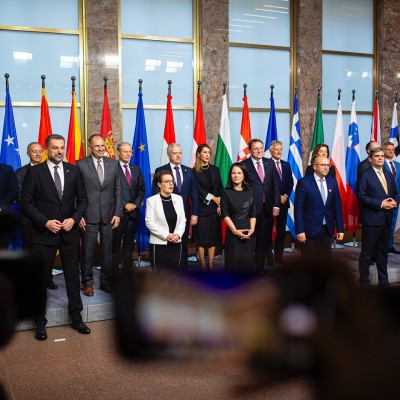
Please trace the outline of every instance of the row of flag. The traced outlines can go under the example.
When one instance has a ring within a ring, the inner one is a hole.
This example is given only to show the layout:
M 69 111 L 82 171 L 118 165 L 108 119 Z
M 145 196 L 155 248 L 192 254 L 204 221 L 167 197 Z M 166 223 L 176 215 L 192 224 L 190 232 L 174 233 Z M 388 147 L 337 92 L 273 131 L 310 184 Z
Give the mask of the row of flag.
M 359 227 L 359 212 L 356 194 L 357 165 L 360 161 L 360 150 L 354 92 L 353 97 L 348 135 L 346 156 L 344 156 L 344 134 L 341 101 L 339 92 L 337 117 L 330 163 L 336 167 L 336 177 L 342 200 L 345 229 L 354 233 Z M 146 198 L 151 196 L 151 176 L 146 127 L 142 95 L 142 82 L 140 79 L 135 128 L 132 146 L 133 152 L 131 162 L 141 168 L 146 184 Z M 287 228 L 295 239 L 293 210 L 296 184 L 303 176 L 301 139 L 299 117 L 299 104 L 296 91 L 293 103 L 293 117 L 288 155 L 288 160 L 293 172 L 294 188 L 289 198 L 291 204 L 287 222 Z M 5 113 L 0 158 L 0 162 L 11 165 L 15 170 L 21 167 L 17 136 L 7 74 L 6 75 L 6 92 Z M 224 84 L 220 125 L 214 164 L 220 169 L 222 181 L 227 183 L 229 169 L 234 160 L 232 150 L 227 97 Z M 73 163 L 82 158 L 84 154 L 76 101 L 75 78 L 72 77 L 72 96 L 66 155 L 66 161 Z M 239 146 L 237 160 L 241 161 L 250 156 L 247 144 L 252 139 L 248 101 L 245 89 L 244 95 Z M 104 101 L 100 134 L 105 140 L 107 156 L 115 158 L 111 119 L 108 101 L 107 78 L 104 78 Z M 197 98 L 197 105 L 190 165 L 194 166 L 196 150 L 199 144 L 207 142 L 199 83 Z M 172 106 L 172 99 L 169 80 L 161 165 L 167 163 L 166 148 L 169 144 L 176 142 Z M 44 81 L 46 77 L 42 76 L 41 116 L 39 126 L 38 141 L 44 148 L 46 138 L 52 133 L 51 122 Z M 278 139 L 278 133 L 272 84 L 271 86 L 270 112 L 265 144 L 265 156 L 269 156 L 269 147 L 271 142 Z M 324 143 L 324 135 L 320 94 L 318 90 L 316 115 L 310 155 L 318 144 Z M 141 251 L 145 250 L 149 243 L 149 233 L 144 223 L 145 207 L 142 207 L 136 240 Z M 394 105 L 390 141 L 395 144 L 396 154 L 400 156 L 396 101 Z M 376 98 L 370 139 L 380 142 L 379 107 L 378 101 Z M 44 151 L 42 162 L 47 157 Z

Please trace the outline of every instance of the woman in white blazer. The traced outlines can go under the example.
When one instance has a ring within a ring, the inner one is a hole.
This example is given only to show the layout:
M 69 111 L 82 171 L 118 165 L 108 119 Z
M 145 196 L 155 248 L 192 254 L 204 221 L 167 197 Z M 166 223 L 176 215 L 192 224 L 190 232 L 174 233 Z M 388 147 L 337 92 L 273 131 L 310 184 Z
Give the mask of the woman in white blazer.
M 175 269 L 179 267 L 182 250 L 182 245 L 181 238 L 185 231 L 186 221 L 182 197 L 173 193 L 174 183 L 172 172 L 168 171 L 159 171 L 154 176 L 153 181 L 159 189 L 160 193 L 148 198 L 146 204 L 146 210 L 145 223 L 150 232 L 151 257 L 153 268 L 171 269 Z

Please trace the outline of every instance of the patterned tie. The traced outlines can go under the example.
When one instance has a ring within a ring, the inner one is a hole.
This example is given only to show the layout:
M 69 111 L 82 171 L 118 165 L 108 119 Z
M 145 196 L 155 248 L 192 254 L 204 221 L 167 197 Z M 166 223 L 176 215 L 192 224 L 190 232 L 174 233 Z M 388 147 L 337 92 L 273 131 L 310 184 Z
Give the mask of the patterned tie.
M 131 187 L 131 175 L 127 164 L 124 164 L 125 171 L 125 175 L 128 186 Z
M 57 191 L 59 199 L 61 200 L 62 198 L 63 193 L 62 192 L 62 186 L 60 176 L 58 173 L 57 168 L 58 170 L 59 166 L 54 166 L 54 181 Z
M 388 190 L 387 183 L 383 176 L 383 171 L 381 170 L 377 170 L 378 176 L 381 183 L 384 189 L 386 194 L 388 194 Z
M 101 163 L 101 160 L 97 160 L 98 165 L 97 166 L 97 172 L 101 186 L 103 185 L 104 179 L 103 171 Z
M 282 179 L 282 172 L 280 164 L 280 161 L 276 161 L 276 167 L 278 171 L 281 181 Z
M 396 175 L 396 171 L 395 169 L 392 161 L 390 161 L 391 172 L 392 172 L 393 177 L 397 176 Z
M 324 185 L 323 186 L 324 179 L 321 178 L 320 181 L 320 190 L 322 198 L 324 204 L 325 206 L 327 198 L 326 195 Z
M 182 184 L 181 173 L 180 175 L 180 170 L 179 166 L 175 166 L 174 168 L 176 172 L 177 186 L 179 192 L 180 192 Z

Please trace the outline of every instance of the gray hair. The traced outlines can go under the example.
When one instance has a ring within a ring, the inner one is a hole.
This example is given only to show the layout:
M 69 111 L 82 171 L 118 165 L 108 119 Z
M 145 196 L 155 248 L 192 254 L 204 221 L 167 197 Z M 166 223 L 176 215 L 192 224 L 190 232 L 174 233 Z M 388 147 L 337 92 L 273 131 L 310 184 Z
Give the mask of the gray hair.
M 172 148 L 177 147 L 181 148 L 181 145 L 177 143 L 172 143 L 168 145 L 167 150 L 167 155 L 170 155 Z

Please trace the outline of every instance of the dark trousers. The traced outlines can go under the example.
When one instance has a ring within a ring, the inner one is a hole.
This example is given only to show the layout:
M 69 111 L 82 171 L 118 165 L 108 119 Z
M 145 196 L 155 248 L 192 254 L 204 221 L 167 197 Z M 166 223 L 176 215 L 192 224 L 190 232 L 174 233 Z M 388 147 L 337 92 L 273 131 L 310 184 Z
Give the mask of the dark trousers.
M 178 270 L 180 264 L 182 253 L 182 242 L 178 243 L 169 243 L 165 245 L 152 244 L 150 249 L 151 253 L 151 257 L 153 268 L 156 270 Z
M 284 248 L 284 243 L 286 231 L 286 227 L 288 211 L 288 208 L 282 208 L 280 209 L 280 213 L 276 219 L 276 236 L 275 241 L 274 254 L 275 258 L 280 259 L 281 259 L 283 254 Z
M 322 260 L 330 260 L 331 256 L 332 235 L 328 231 L 326 225 L 323 225 L 317 236 L 311 237 L 306 234 L 306 242 L 303 244 L 301 244 L 301 251 L 303 258 L 318 258 Z
M 360 284 L 369 284 L 369 269 L 373 255 L 376 257 L 376 263 L 379 283 L 384 284 L 388 283 L 387 265 L 388 259 L 389 242 L 390 238 L 391 226 L 387 224 L 380 226 L 368 226 L 362 225 L 362 246 L 359 258 L 359 270 L 360 276 L 359 278 Z
M 136 229 L 138 221 L 129 217 L 121 220 L 117 229 L 113 230 L 113 272 L 117 271 L 121 262 L 123 268 L 132 268 L 132 256 L 134 248 L 135 238 Z
M 21 224 L 20 227 L 21 234 L 22 244 L 23 249 L 30 249 L 32 246 L 32 225 L 25 225 Z
M 64 272 L 64 276 L 68 301 L 68 311 L 70 316 L 73 321 L 82 321 L 81 312 L 83 308 L 80 293 L 79 270 L 79 244 L 78 240 L 66 243 L 60 235 L 59 242 L 53 245 L 45 245 L 33 243 L 32 249 L 35 254 L 42 259 L 47 271 L 45 279 L 47 278 L 52 269 L 57 250 L 59 250 Z M 45 314 L 35 319 L 35 324 L 44 326 L 48 323 Z
M 186 225 L 184 233 L 181 238 L 182 242 L 182 252 L 180 266 L 185 272 L 188 268 L 188 250 L 189 234 L 190 216 L 189 218 L 186 222 Z
M 272 256 L 272 235 L 273 219 L 272 215 L 268 215 L 264 209 L 263 212 L 256 216 L 256 221 L 255 236 L 256 240 L 255 249 L 255 262 L 257 271 L 263 271 L 266 258 L 267 254 Z
M 93 285 L 93 262 L 96 246 L 98 234 L 100 233 L 101 261 L 101 267 L 100 282 L 104 285 L 111 285 L 113 276 L 112 265 L 112 228 L 111 224 L 105 224 L 101 223 L 97 224 L 90 224 L 86 223 L 86 230 L 82 233 L 83 244 L 83 248 L 81 260 L 81 278 L 82 284 Z

